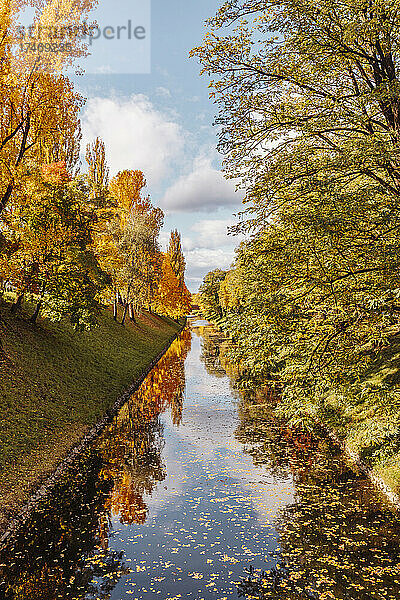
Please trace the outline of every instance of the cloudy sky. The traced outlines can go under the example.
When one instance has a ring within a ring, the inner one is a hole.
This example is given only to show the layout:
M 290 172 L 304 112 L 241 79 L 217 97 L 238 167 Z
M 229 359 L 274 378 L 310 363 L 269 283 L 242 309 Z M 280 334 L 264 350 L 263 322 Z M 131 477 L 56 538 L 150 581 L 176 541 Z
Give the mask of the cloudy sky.
M 227 227 L 235 223 L 234 213 L 242 208 L 242 194 L 236 193 L 234 183 L 223 178 L 220 169 L 221 161 L 216 149 L 216 131 L 212 124 L 216 108 L 209 99 L 208 80 L 199 76 L 200 67 L 196 61 L 187 57 L 191 48 L 201 43 L 205 29 L 204 21 L 214 14 L 221 0 L 152 0 L 151 4 L 145 0 L 100 0 L 101 12 L 95 19 L 102 27 L 104 23 L 124 26 L 130 18 L 133 27 L 142 25 L 146 30 L 147 40 L 132 40 L 129 44 L 124 40 L 99 41 L 97 46 L 93 45 L 92 63 L 87 66 L 85 75 L 74 78 L 76 86 L 88 99 L 83 112 L 83 145 L 100 135 L 105 141 L 112 174 L 124 169 L 142 169 L 146 176 L 152 200 L 165 211 L 166 217 L 162 240 L 164 244 L 168 239 L 170 229 L 177 227 L 182 233 L 187 264 L 187 277 L 189 289 L 196 291 L 205 274 L 213 268 L 227 268 L 231 263 L 238 240 L 227 234 Z

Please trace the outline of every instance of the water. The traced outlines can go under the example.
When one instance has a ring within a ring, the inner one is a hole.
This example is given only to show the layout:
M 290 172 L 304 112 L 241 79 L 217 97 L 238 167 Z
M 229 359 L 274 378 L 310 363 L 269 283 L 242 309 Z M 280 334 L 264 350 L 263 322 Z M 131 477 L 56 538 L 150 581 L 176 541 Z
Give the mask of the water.
M 185 331 L 99 440 L 58 484 L 51 499 L 43 501 L 10 550 L 1 555 L 1 598 L 24 600 L 118 600 L 183 599 L 226 600 L 239 597 L 297 599 L 387 600 L 400 598 L 400 521 L 362 476 L 351 468 L 339 451 L 324 439 L 293 433 L 274 419 L 272 408 L 259 408 L 251 397 L 243 398 L 235 393 L 219 361 L 220 339 L 201 321 L 193 331 Z

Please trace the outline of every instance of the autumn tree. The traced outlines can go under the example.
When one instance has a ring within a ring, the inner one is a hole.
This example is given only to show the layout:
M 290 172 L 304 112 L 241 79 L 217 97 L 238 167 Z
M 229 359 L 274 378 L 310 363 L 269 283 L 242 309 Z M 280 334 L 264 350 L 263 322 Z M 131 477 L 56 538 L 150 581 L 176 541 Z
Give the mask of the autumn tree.
M 120 225 L 118 204 L 113 198 L 109 188 L 109 169 L 106 157 L 106 150 L 104 142 L 98 137 L 92 144 L 88 144 L 86 148 L 86 161 L 88 166 L 87 183 L 89 191 L 89 203 L 93 216 L 93 248 L 97 259 L 101 267 L 110 277 L 110 284 L 103 292 L 104 301 L 108 304 L 113 303 L 114 311 L 114 319 L 117 320 L 117 309 L 118 291 L 122 285 L 121 274 L 124 265 L 122 256 L 119 250 L 118 243 L 120 231 Z
M 125 219 L 130 214 L 133 208 L 137 205 L 147 206 L 149 202 L 148 197 L 143 196 L 143 191 L 147 183 L 144 175 L 142 171 L 134 170 L 125 170 L 118 173 L 111 181 L 109 186 L 110 192 L 116 201 L 118 206 L 124 213 Z
M 18 298 L 15 308 L 19 306 L 25 294 L 37 299 L 37 307 L 30 321 L 35 322 L 40 311 L 53 320 L 68 316 L 76 327 L 87 328 L 95 324 L 99 306 L 98 299 L 107 282 L 106 274 L 101 270 L 91 249 L 92 242 L 91 233 L 92 218 L 87 210 L 85 189 L 81 189 L 77 183 L 72 181 L 63 163 L 48 165 L 43 168 L 42 180 L 36 183 L 36 187 L 28 202 L 21 204 L 7 220 L 8 236 L 16 245 L 15 251 L 5 265 L 3 262 L 4 275 L 17 292 Z
M 62 67 L 86 52 L 80 35 L 74 35 L 68 42 L 68 52 L 57 53 L 46 50 L 46 40 L 41 38 L 43 51 L 36 53 L 25 52 L 19 47 L 22 40 L 17 32 L 19 14 L 28 3 L 37 9 L 33 27 L 41 29 L 41 36 L 50 34 L 52 27 L 60 31 L 62 26 L 82 25 L 95 0 L 83 0 L 73 6 L 66 0 L 61 2 L 33 0 L 29 2 L 1 0 L 0 7 L 0 92 L 2 100 L 0 110 L 0 214 L 7 207 L 13 195 L 17 194 L 33 165 L 62 161 L 66 161 L 70 168 L 76 164 L 79 154 L 80 131 L 79 114 L 83 100 L 73 89 L 71 82 L 61 74 Z
M 91 195 L 94 200 L 101 201 L 107 193 L 109 182 L 109 169 L 106 158 L 106 153 L 105 144 L 98 136 L 93 143 L 87 145 L 85 158 L 89 168 L 88 174 L 88 178 L 91 188 Z
M 119 173 L 110 181 L 110 192 L 116 203 L 117 209 L 117 220 L 114 225 L 114 231 L 123 265 L 118 274 L 118 294 L 123 298 L 124 312 L 121 323 L 124 323 L 129 310 L 134 320 L 134 312 L 144 307 L 150 308 L 160 272 L 160 253 L 158 245 L 158 238 L 163 222 L 163 212 L 158 208 L 152 206 L 149 196 L 142 194 L 147 182 L 142 171 L 124 171 Z
M 171 232 L 167 253 L 172 268 L 181 286 L 183 287 L 185 280 L 185 274 L 186 262 L 183 253 L 181 243 L 181 235 L 176 229 Z
M 80 132 L 79 112 L 82 106 L 82 99 L 73 89 L 72 85 L 65 77 L 47 74 L 37 74 L 33 82 L 27 81 L 25 87 L 23 82 L 11 89 L 3 89 L 4 99 L 1 105 L 0 114 L 0 214 L 8 206 L 14 193 L 14 202 L 18 202 L 19 193 L 24 193 L 25 182 L 32 170 L 33 165 L 65 161 L 71 170 L 76 164 L 79 156 Z
M 187 289 L 183 281 L 183 286 L 175 274 L 174 270 L 171 265 L 169 255 L 165 254 L 163 258 L 161 270 L 161 276 L 157 288 L 153 304 L 157 313 L 174 318 L 179 318 L 189 313 L 191 308 L 191 297 L 190 293 Z

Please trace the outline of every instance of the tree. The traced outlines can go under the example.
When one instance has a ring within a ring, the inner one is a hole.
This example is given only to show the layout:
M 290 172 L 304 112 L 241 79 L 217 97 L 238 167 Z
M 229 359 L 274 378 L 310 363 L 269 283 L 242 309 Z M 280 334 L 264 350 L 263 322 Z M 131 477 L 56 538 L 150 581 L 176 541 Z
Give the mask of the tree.
M 18 299 L 16 306 L 20 305 L 23 296 L 27 294 L 33 295 L 39 301 L 31 320 L 35 323 L 41 309 L 47 317 L 56 320 L 68 315 L 75 327 L 88 328 L 94 324 L 99 307 L 98 298 L 107 283 L 106 274 L 101 270 L 91 249 L 91 215 L 87 212 L 85 190 L 80 188 L 76 182 L 69 182 L 70 177 L 65 168 L 65 164 L 45 165 L 43 172 L 43 180 L 37 182 L 29 201 L 19 206 L 7 222 L 10 239 L 17 245 L 6 266 L 7 271 L 4 275 L 17 291 Z
M 400 430 L 397 381 L 383 368 L 396 361 L 394 352 L 400 324 L 399 293 L 399 255 L 400 243 L 399 196 L 400 68 L 397 50 L 400 40 L 399 1 L 361 2 L 346 0 L 339 4 L 330 0 L 310 4 L 302 0 L 228 0 L 209 23 L 210 27 L 203 46 L 192 52 L 201 60 L 204 71 L 213 75 L 212 93 L 219 107 L 220 148 L 226 155 L 225 165 L 227 177 L 240 177 L 247 194 L 249 219 L 238 227 L 253 231 L 253 238 L 240 246 L 232 275 L 223 286 L 209 273 L 202 291 L 206 313 L 225 329 L 235 341 L 236 357 L 257 384 L 271 377 L 285 384 L 282 406 L 295 423 L 306 422 L 333 410 L 344 416 L 348 435 L 358 436 L 372 453 L 374 447 L 388 448 Z M 375 407 L 374 415 L 358 430 L 351 416 Z M 238 306 L 231 302 L 230 278 L 238 280 Z
M 220 303 L 219 295 L 220 287 L 226 276 L 227 272 L 219 269 L 210 272 L 205 276 L 204 281 L 199 290 L 198 299 L 201 309 L 206 319 L 217 322 L 223 315 L 223 312 Z
M 32 0 L 28 1 L 20 0 L 7 1 L 1 0 L 0 9 L 0 90 L 2 101 L 0 111 L 0 214 L 5 210 L 11 199 L 24 183 L 25 176 L 34 166 L 47 162 L 66 161 L 69 167 L 74 167 L 79 157 L 80 128 L 79 113 L 82 104 L 82 97 L 74 92 L 71 82 L 60 73 L 63 67 L 86 53 L 80 32 L 95 0 L 82 0 L 73 6 L 66 0 L 60 2 Z M 37 8 L 31 35 L 41 35 L 42 50 L 35 53 L 24 51 L 20 41 L 26 41 L 29 32 L 22 35 L 17 27 L 19 14 L 27 4 Z M 50 48 L 53 32 L 70 31 L 74 31 L 68 38 L 68 52 L 52 52 Z
M 189 313 L 191 308 L 191 296 L 183 281 L 183 286 L 176 276 L 170 261 L 169 254 L 164 254 L 161 269 L 161 275 L 153 302 L 154 308 L 157 313 L 174 318 L 179 318 Z
M 181 235 L 176 229 L 171 232 L 169 244 L 167 252 L 171 266 L 181 286 L 183 287 L 185 280 L 185 272 L 186 264 L 184 256 L 182 251 L 181 240 Z
M 88 177 L 91 187 L 91 193 L 93 200 L 97 200 L 101 202 L 103 198 L 107 195 L 107 191 L 109 183 L 109 168 L 107 164 L 105 147 L 105 143 L 98 136 L 91 146 L 89 143 L 86 148 L 86 161 L 89 167 Z
M 142 171 L 129 171 L 125 170 L 112 179 L 110 183 L 110 192 L 115 200 L 117 216 L 113 227 L 113 233 L 117 242 L 119 253 L 122 259 L 122 267 L 118 274 L 118 293 L 123 297 L 124 309 L 123 324 L 130 309 L 132 318 L 134 318 L 134 310 L 138 311 L 144 306 L 150 308 L 160 272 L 160 253 L 158 245 L 158 238 L 163 222 L 164 215 L 161 209 L 152 206 L 149 196 L 143 196 L 143 190 L 146 185 L 146 180 Z
M 219 289 L 219 303 L 222 309 L 225 311 L 230 309 L 239 311 L 243 302 L 244 291 L 243 288 L 243 276 L 239 268 L 227 271 L 225 279 L 221 283 Z
M 192 51 L 202 63 L 204 72 L 216 76 L 211 85 L 220 113 L 217 122 L 221 127 L 220 148 L 226 155 L 226 166 L 229 176 L 240 176 L 249 188 L 248 198 L 258 213 L 253 226 L 265 225 L 269 214 L 289 200 L 303 202 L 305 192 L 322 182 L 345 186 L 366 188 L 385 193 L 394 211 L 400 194 L 399 180 L 400 87 L 397 53 L 400 36 L 398 13 L 400 6 L 398 0 L 363 3 L 356 0 L 346 0 L 339 5 L 331 0 L 323 0 L 317 4 L 299 0 L 228 0 L 209 23 L 210 28 L 203 46 Z
M 24 185 L 33 168 L 44 163 L 66 162 L 70 169 L 75 168 L 79 155 L 80 131 L 79 112 L 82 106 L 82 98 L 73 91 L 72 85 L 65 77 L 46 74 L 36 74 L 33 81 L 17 84 L 11 89 L 6 85 L 0 90 L 4 98 L 0 111 L 0 214 L 8 207 L 13 196 L 14 203 L 18 203 L 19 195 L 25 192 Z
M 129 215 L 135 205 L 140 205 L 147 206 L 149 203 L 149 198 L 143 197 L 142 193 L 147 183 L 143 172 L 138 170 L 125 170 L 118 173 L 110 182 L 110 192 L 115 199 L 118 205 L 125 213 L 125 215 Z
M 109 169 L 106 158 L 106 151 L 104 142 L 98 137 L 92 144 L 88 144 L 86 148 L 86 160 L 89 170 L 86 180 L 89 189 L 90 203 L 94 222 L 93 227 L 93 246 L 96 257 L 101 267 L 110 276 L 110 285 L 104 290 L 103 297 L 106 303 L 113 303 L 114 311 L 114 319 L 117 320 L 117 311 L 118 291 L 122 285 L 121 274 L 123 267 L 123 258 L 118 247 L 118 235 L 120 231 L 119 220 L 119 211 L 117 203 L 113 198 L 109 190 Z

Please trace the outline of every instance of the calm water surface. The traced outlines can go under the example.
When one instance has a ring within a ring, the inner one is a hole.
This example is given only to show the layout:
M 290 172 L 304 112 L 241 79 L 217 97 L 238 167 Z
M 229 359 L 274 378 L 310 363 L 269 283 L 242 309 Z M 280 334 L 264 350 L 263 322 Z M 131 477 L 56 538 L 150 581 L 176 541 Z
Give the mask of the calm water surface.
M 250 393 L 245 398 L 233 393 L 231 383 L 219 362 L 220 340 L 203 322 L 196 327 L 183 333 L 96 444 L 82 456 L 77 466 L 59 483 L 51 500 L 44 501 L 16 541 L 15 546 L 1 555 L 1 598 L 24 600 L 97 600 L 175 600 L 182 599 L 225 600 L 242 597 L 291 599 L 400 599 L 400 519 L 342 457 L 340 451 L 322 439 L 296 434 L 277 422 L 267 407 L 262 408 Z

